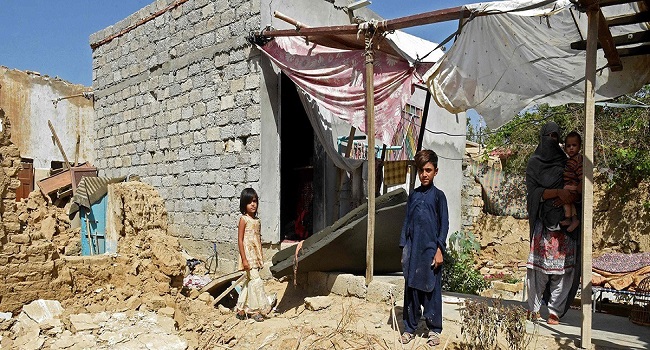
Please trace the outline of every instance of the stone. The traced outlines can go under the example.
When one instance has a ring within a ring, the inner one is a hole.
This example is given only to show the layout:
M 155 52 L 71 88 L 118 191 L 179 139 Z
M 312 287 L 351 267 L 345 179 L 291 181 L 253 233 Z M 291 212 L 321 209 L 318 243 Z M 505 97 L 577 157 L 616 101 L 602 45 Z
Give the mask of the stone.
M 139 308 L 142 304 L 142 300 L 138 297 L 139 296 L 133 295 L 126 300 L 126 307 L 131 310 L 135 310 Z
M 218 305 L 218 309 L 220 313 L 220 314 L 224 315 L 226 314 L 230 314 L 232 311 L 228 308 L 221 304 Z
M 211 294 L 207 292 L 203 292 L 198 296 L 198 300 L 205 302 L 206 304 L 208 303 L 212 303 L 212 302 L 214 299 Z
M 23 312 L 31 319 L 38 323 L 55 318 L 61 315 L 64 310 L 59 301 L 53 300 L 46 300 L 40 299 L 34 301 L 27 305 L 23 306 Z
M 62 336 L 53 342 L 52 347 L 54 349 L 65 349 L 70 348 L 76 344 L 76 340 L 74 336 Z
M 78 332 L 86 330 L 92 330 L 100 328 L 100 326 L 94 322 L 93 318 L 91 314 L 75 314 L 70 316 L 70 320 L 73 332 Z
M 57 220 L 54 217 L 48 216 L 41 223 L 41 233 L 45 239 L 46 239 L 51 241 L 53 237 L 56 233 Z
M 332 304 L 332 300 L 330 297 L 326 296 L 317 296 L 315 297 L 306 297 L 304 300 L 305 308 L 312 311 L 316 311 L 328 308 Z
M 507 283 L 500 281 L 494 281 L 492 284 L 494 289 L 497 290 L 508 291 L 506 292 L 517 293 L 523 291 L 524 284 L 523 282 L 513 283 Z
M 149 295 L 145 297 L 144 304 L 148 306 L 151 310 L 158 310 L 162 308 L 166 307 L 166 302 L 164 298 L 158 295 L 153 295 L 149 294 Z
M 173 318 L 164 316 L 160 316 L 157 318 L 157 322 L 161 329 L 162 328 L 165 332 L 169 333 L 173 333 L 177 330 L 176 326 L 176 322 Z
M 172 317 L 174 316 L 175 310 L 174 308 L 170 307 L 165 307 L 158 310 L 158 314 L 163 316 Z

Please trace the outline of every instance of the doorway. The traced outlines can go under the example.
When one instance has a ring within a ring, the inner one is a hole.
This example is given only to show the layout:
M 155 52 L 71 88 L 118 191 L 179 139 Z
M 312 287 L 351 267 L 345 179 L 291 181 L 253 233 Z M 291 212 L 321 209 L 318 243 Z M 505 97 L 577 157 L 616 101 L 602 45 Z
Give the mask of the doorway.
M 281 74 L 281 125 L 280 142 L 281 146 L 280 167 L 281 184 L 280 199 L 280 213 L 281 241 L 293 241 L 302 240 L 313 234 L 314 154 L 314 133 L 297 91 L 296 85 L 285 74 Z

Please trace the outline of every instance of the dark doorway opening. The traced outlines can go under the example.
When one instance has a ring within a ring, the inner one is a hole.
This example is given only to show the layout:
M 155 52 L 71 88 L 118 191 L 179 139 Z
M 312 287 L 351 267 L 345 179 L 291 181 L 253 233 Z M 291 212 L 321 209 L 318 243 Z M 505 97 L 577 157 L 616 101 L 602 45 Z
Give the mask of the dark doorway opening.
M 280 200 L 281 240 L 302 240 L 310 236 L 313 232 L 313 191 L 314 147 L 314 133 L 297 91 L 295 84 L 284 74 L 281 74 L 281 134 L 280 138 L 281 146 L 281 186 Z

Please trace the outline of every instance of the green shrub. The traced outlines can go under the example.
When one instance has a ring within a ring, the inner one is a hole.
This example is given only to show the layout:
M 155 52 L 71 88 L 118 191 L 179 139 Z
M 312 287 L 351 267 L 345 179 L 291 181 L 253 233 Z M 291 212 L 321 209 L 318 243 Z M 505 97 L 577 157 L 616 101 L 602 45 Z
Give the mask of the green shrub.
M 478 241 L 472 233 L 464 233 L 456 232 L 449 236 L 449 247 L 444 257 L 444 267 L 442 277 L 442 288 L 444 291 L 478 295 L 482 291 L 488 288 L 490 284 L 483 277 L 474 265 L 474 257 L 480 248 Z

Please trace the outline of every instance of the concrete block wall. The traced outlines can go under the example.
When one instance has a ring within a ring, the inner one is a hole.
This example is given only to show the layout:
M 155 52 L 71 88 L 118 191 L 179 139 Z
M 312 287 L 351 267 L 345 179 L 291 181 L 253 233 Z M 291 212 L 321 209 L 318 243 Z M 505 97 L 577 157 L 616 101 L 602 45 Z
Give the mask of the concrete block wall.
M 224 255 L 233 255 L 231 251 L 236 242 L 239 194 L 244 187 L 260 188 L 260 54 L 246 39 L 247 33 L 260 29 L 260 2 L 255 0 L 194 0 L 182 1 L 158 0 L 118 23 L 92 35 L 89 40 L 93 49 L 93 88 L 95 92 L 96 162 L 102 176 L 139 175 L 143 181 L 156 187 L 165 201 L 169 217 L 169 232 L 182 239 L 183 244 L 207 253 L 213 242 L 230 244 L 216 244 Z

